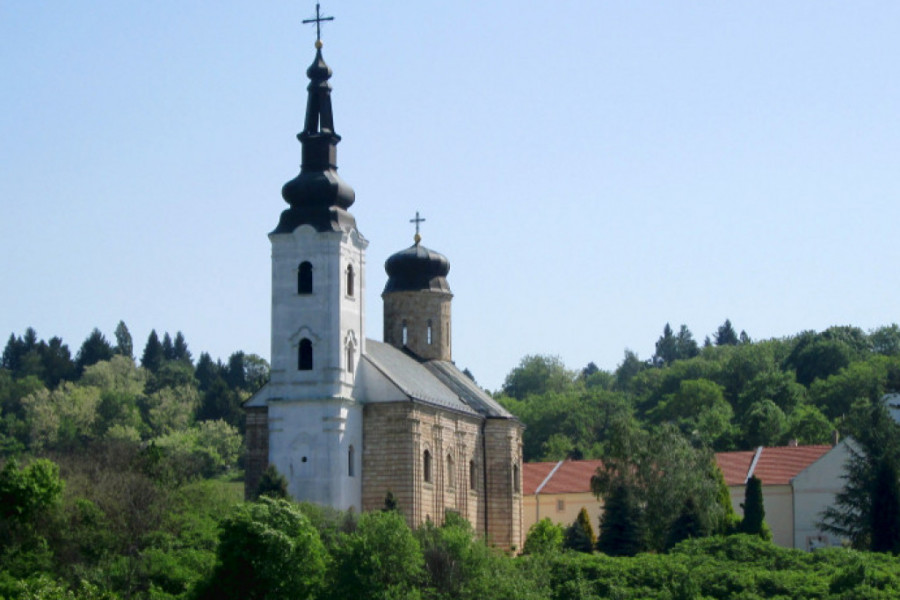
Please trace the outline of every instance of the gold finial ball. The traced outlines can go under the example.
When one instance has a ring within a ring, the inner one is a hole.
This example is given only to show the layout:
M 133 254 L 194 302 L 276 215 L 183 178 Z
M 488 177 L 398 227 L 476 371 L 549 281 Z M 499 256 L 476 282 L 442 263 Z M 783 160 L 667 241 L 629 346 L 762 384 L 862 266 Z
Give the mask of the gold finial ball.
M 417 232 L 414 237 L 415 244 L 418 245 L 420 242 L 422 238 L 421 237 Z
M 316 40 L 315 45 L 316 49 L 321 49 L 323 45 L 322 41 L 320 40 Z

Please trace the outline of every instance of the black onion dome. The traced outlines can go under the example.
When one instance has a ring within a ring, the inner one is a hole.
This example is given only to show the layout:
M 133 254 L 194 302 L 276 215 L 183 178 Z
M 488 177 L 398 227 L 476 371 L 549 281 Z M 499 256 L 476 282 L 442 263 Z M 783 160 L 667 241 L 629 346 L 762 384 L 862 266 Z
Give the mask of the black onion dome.
M 337 173 L 336 146 L 342 138 L 334 132 L 330 79 L 332 72 L 322 57 L 321 47 L 317 46 L 316 57 L 308 69 L 309 85 L 304 130 L 297 136 L 302 146 L 301 172 L 282 187 L 282 196 L 291 207 L 282 213 L 278 226 L 273 233 L 290 233 L 303 224 L 311 225 L 318 231 L 334 230 L 338 231 L 347 227 L 355 227 L 355 218 L 347 211 L 355 199 L 355 192 Z
M 383 293 L 406 291 L 430 291 L 451 293 L 446 277 L 450 268 L 449 260 L 443 255 L 418 244 L 391 255 L 385 263 L 385 269 L 388 276 L 388 280 Z

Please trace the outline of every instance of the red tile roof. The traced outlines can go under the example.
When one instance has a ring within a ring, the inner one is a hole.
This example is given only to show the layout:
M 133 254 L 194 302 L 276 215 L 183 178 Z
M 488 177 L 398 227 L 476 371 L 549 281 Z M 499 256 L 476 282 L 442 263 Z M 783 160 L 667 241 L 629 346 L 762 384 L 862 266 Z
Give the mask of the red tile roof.
M 534 463 L 525 463 L 523 466 L 522 480 L 523 478 L 523 491 L 525 495 L 533 495 L 537 489 L 557 464 L 557 462 L 536 462 Z
M 565 461 L 557 471 L 540 492 L 549 494 L 579 492 L 590 492 L 590 479 L 601 465 L 600 460 L 581 460 L 579 461 Z
M 816 445 L 812 446 L 778 447 L 764 448 L 754 470 L 753 475 L 760 479 L 764 485 L 787 485 L 796 476 L 832 449 L 832 445 Z
M 523 467 L 523 490 L 526 495 L 534 495 L 536 490 L 543 484 L 542 494 L 589 492 L 591 478 L 601 464 L 600 460 L 586 460 L 576 461 L 566 460 L 553 472 L 558 462 L 525 463 Z M 753 473 L 766 485 L 786 485 L 796 476 L 818 460 L 833 447 L 829 445 L 815 445 L 813 446 L 779 447 L 767 447 L 761 449 Z M 757 451 L 716 452 L 716 460 L 728 486 L 743 485 L 747 477 Z
M 735 452 L 724 452 L 716 453 L 716 460 L 719 467 L 722 471 L 727 485 L 731 486 L 736 485 L 743 485 L 746 480 L 748 471 L 756 451 L 737 451 Z

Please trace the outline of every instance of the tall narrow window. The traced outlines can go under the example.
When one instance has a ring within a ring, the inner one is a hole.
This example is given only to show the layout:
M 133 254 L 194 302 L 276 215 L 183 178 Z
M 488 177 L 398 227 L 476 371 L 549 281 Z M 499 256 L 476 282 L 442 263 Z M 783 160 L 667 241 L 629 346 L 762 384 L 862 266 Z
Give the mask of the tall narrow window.
M 447 487 L 454 488 L 456 484 L 456 477 L 454 465 L 454 461 L 452 455 L 448 454 L 446 462 L 447 476 Z
M 352 374 L 354 371 L 354 348 L 352 344 L 347 346 L 347 371 Z
M 311 263 L 307 261 L 300 263 L 298 270 L 298 294 L 311 294 L 313 290 L 313 272 Z
M 350 445 L 348 452 L 348 477 L 355 477 L 355 470 L 354 466 L 355 462 L 355 451 L 353 445 Z
M 514 493 L 519 493 L 521 488 L 520 483 L 519 468 L 518 464 L 513 464 L 513 489 Z
M 469 464 L 469 486 L 470 490 L 475 490 L 477 487 L 477 472 L 474 459 Z
M 432 321 L 429 319 L 427 323 L 427 329 L 426 336 L 427 344 L 430 345 L 432 344 Z
M 408 342 L 408 328 L 406 320 L 402 321 L 402 346 L 406 346 Z
M 346 272 L 346 285 L 347 295 L 351 297 L 354 296 L 354 271 L 352 265 L 348 265 Z
M 300 370 L 312 370 L 313 366 L 313 352 L 312 343 L 309 339 L 305 338 L 300 341 L 299 347 L 298 368 Z
M 423 479 L 425 482 L 432 483 L 432 473 L 431 454 L 429 450 L 425 450 L 423 454 Z

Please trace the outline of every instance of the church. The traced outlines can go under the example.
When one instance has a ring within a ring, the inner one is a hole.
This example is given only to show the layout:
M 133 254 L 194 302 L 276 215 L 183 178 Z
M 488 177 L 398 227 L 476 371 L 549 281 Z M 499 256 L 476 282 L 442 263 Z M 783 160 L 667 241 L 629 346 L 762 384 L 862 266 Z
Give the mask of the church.
M 337 174 L 336 147 L 341 138 L 334 130 L 329 66 L 323 61 L 321 40 L 317 38 L 315 59 L 307 71 L 309 82 L 304 128 L 298 136 L 302 149 L 301 172 L 281 188 L 287 205 L 270 235 L 272 270 L 271 372 L 269 382 L 245 403 L 248 458 L 244 493 L 252 498 L 263 472 L 271 464 L 287 479 L 290 496 L 343 510 L 368 511 L 382 508 L 389 491 L 411 527 L 442 522 L 449 511 L 460 514 L 492 545 L 513 550 L 522 548 L 522 424 L 457 368 L 451 357 L 451 291 L 448 283 L 449 261 L 444 255 L 424 247 L 417 231 L 413 245 L 392 255 L 384 264 L 388 278 L 383 293 L 383 342 L 365 338 L 366 241 L 350 211 L 356 192 Z

